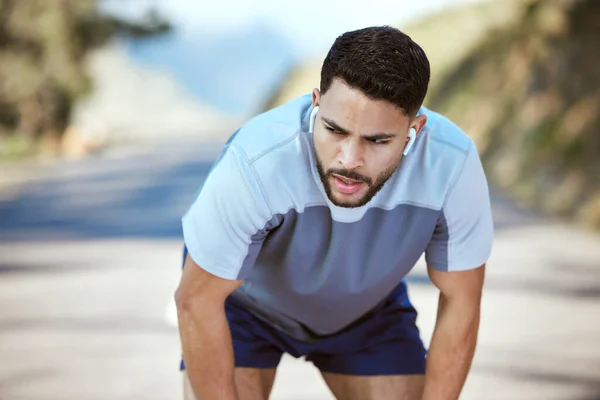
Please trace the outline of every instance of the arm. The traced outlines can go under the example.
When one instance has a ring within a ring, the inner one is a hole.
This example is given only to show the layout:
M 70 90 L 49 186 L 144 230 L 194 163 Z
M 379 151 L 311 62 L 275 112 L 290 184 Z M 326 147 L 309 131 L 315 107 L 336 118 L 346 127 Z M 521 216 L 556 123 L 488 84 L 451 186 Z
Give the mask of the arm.
M 214 399 L 233 400 L 238 398 L 234 384 L 234 359 L 230 332 L 224 309 L 224 303 L 227 296 L 240 286 L 241 280 L 226 280 L 211 274 L 198 266 L 188 254 L 185 263 L 181 280 L 175 295 L 179 322 L 179 329 L 186 369 L 195 397 L 201 399 Z
M 425 388 L 423 400 L 454 400 L 458 398 L 467 376 L 473 357 L 477 340 L 480 315 L 480 304 L 486 263 L 491 253 L 493 238 L 493 224 L 488 187 L 484 172 L 474 145 L 470 150 L 461 171 L 446 198 L 436 227 L 426 252 L 426 258 L 430 279 L 440 290 L 437 320 L 428 355 L 425 379 Z
M 226 297 L 239 287 L 254 263 L 266 234 L 265 226 L 271 214 L 258 184 L 249 172 L 250 168 L 244 161 L 245 157 L 230 146 L 213 168 L 191 206 L 182 218 L 182 227 L 184 239 L 189 255 L 186 259 L 180 284 L 176 293 L 176 298 L 184 361 L 192 388 L 199 399 L 237 399 L 233 384 L 234 362 L 232 342 L 224 308 Z
M 476 269 L 454 272 L 444 272 L 429 268 L 429 275 L 432 281 L 440 290 L 439 303 L 436 324 L 427 360 L 423 400 L 453 400 L 458 399 L 471 365 L 476 346 L 480 315 L 480 304 L 484 277 L 485 265 Z

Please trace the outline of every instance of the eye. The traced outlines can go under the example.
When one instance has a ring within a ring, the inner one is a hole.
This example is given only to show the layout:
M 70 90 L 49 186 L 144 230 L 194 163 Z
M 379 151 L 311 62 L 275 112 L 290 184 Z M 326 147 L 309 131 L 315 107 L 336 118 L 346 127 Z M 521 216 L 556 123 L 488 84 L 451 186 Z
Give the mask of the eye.
M 385 145 L 389 143 L 391 141 L 388 139 L 369 139 L 370 142 L 377 145 Z
M 345 134 L 344 133 L 329 126 L 326 126 L 325 124 L 325 129 L 330 132 L 336 134 L 341 135 Z

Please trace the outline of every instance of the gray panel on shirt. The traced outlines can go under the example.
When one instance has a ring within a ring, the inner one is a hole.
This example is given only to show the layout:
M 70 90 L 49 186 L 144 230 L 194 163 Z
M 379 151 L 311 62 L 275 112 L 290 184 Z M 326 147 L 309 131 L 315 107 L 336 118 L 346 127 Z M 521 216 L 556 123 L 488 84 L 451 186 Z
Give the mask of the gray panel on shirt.
M 374 307 L 397 286 L 422 255 L 429 242 L 441 211 L 405 204 L 401 204 L 390 210 L 371 208 L 358 222 L 344 223 L 332 220 L 328 206 L 315 206 L 306 208 L 300 213 L 293 209 L 284 215 L 278 215 L 268 224 L 270 229 L 260 249 L 256 247 L 250 250 L 259 254 L 249 254 L 248 260 L 256 259 L 236 297 L 246 303 L 257 315 L 302 341 L 310 341 L 321 335 L 332 334 L 350 324 Z

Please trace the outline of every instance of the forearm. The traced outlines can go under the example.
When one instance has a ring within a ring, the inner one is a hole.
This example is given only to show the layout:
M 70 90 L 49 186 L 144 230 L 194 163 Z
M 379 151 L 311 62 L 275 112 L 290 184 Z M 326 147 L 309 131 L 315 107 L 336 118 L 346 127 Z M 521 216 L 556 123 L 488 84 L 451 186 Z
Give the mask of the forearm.
M 224 312 L 209 313 L 200 309 L 201 305 L 194 306 L 182 306 L 178 311 L 180 333 L 186 370 L 195 396 L 199 399 L 233 400 L 238 398 L 236 392 L 234 382 L 234 360 L 231 336 L 227 320 Z
M 427 358 L 427 362 L 423 400 L 454 400 L 458 399 L 471 365 L 476 346 L 480 315 L 479 304 L 462 304 L 458 301 L 450 301 L 441 294 L 436 325 Z

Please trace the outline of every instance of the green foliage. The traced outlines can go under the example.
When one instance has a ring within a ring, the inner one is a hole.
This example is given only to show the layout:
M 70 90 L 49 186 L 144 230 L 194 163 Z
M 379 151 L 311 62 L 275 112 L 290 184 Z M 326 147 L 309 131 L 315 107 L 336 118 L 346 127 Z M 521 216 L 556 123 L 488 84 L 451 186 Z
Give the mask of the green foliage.
M 442 12 L 401 28 L 423 47 L 433 68 L 430 90 L 425 102 L 428 107 L 445 114 L 460 125 L 476 142 L 489 177 L 535 207 L 575 218 L 589 225 L 600 227 L 600 54 L 600 0 L 493 0 L 475 6 Z M 321 60 L 297 67 L 282 84 L 266 107 L 271 108 L 311 89 L 318 82 Z
M 118 32 L 135 36 L 144 36 L 164 32 L 170 27 L 155 15 L 145 24 L 134 24 L 98 14 L 95 0 L 0 0 L 0 136 L 24 136 L 25 140 L 12 140 L 16 143 L 38 141 L 43 137 L 59 138 L 66 129 L 74 102 L 90 89 L 90 83 L 83 67 L 84 55 L 96 46 L 100 45 Z
M 600 191 L 600 74 L 597 46 L 600 38 L 600 2 L 593 0 L 582 0 L 571 2 L 548 0 L 531 0 L 523 3 L 520 23 L 489 35 L 459 63 L 447 72 L 427 98 L 430 106 L 447 114 L 475 138 L 490 176 L 495 177 L 498 182 L 513 189 L 516 194 L 536 207 L 576 218 L 587 224 L 600 227 L 600 207 L 589 204 L 598 204 L 597 195 Z

